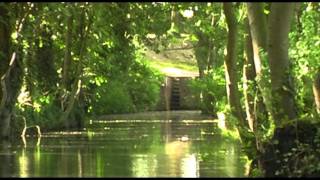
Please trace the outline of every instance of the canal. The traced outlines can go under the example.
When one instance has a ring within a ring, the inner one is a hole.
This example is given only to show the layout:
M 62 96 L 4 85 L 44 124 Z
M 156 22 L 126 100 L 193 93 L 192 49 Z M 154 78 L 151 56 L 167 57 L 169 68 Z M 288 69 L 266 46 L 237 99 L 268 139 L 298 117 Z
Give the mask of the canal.
M 82 131 L 44 133 L 41 138 L 33 137 L 27 137 L 11 144 L 2 144 L 0 152 L 0 177 L 7 177 L 242 177 L 246 176 L 248 165 L 246 157 L 241 151 L 240 143 L 222 136 L 218 132 L 217 121 L 204 117 L 191 110 L 190 112 L 161 112 L 154 116 L 129 116 L 125 119 L 125 116 L 99 119 L 90 121 Z

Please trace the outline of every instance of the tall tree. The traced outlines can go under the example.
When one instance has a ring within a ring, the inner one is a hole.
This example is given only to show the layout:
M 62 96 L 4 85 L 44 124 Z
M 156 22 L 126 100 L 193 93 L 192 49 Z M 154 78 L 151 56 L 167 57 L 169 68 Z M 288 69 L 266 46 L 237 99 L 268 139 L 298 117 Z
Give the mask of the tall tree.
M 297 117 L 296 110 L 294 99 L 294 91 L 292 79 L 290 72 L 290 67 L 288 53 L 289 42 L 288 35 L 289 33 L 295 5 L 294 3 L 272 3 L 271 7 L 271 11 L 268 24 L 268 54 L 270 66 L 271 78 L 272 92 L 273 96 L 272 101 L 273 108 L 272 111 L 273 117 L 275 121 L 276 126 L 279 127 L 280 123 L 286 118 L 291 120 Z
M 245 24 L 247 32 L 245 39 L 245 54 L 243 70 L 243 85 L 245 102 L 246 112 L 247 119 L 249 127 L 250 128 L 252 132 L 254 132 L 256 128 L 255 129 L 254 125 L 256 122 L 255 114 L 254 101 L 254 97 L 256 89 L 255 88 L 256 82 L 255 84 L 256 71 L 255 73 L 254 62 L 253 53 L 252 42 L 249 25 L 248 23 L 248 19 L 246 19 Z
M 65 33 L 65 47 L 66 45 L 65 51 L 63 64 L 62 75 L 62 84 L 64 88 L 65 89 L 69 89 L 68 85 L 70 82 L 71 77 L 70 76 L 71 57 L 72 43 L 72 36 L 73 20 L 72 9 L 70 6 L 68 13 L 66 22 L 67 28 L 67 29 Z
M 64 122 L 65 126 L 68 128 L 81 128 L 81 124 L 80 119 L 74 119 L 69 117 L 73 109 L 74 109 L 75 103 L 78 98 L 80 94 L 82 84 L 83 74 L 83 60 L 84 60 L 87 48 L 88 35 L 90 30 L 91 22 L 91 17 L 88 17 L 88 7 L 84 6 L 81 11 L 80 14 L 79 29 L 78 27 L 79 32 L 78 51 L 77 55 L 78 55 L 79 60 L 76 69 L 76 76 L 75 80 L 72 84 L 70 95 L 67 98 L 67 106 L 64 108 L 62 113 L 60 117 L 60 122 Z M 90 19 L 87 22 L 86 19 Z
M 9 56 L 11 44 L 11 38 L 10 40 L 11 31 L 9 15 L 8 8 L 8 4 L 2 3 L 0 5 L 0 60 L 0 72 L 1 74 L 0 75 L 2 76 L 6 70 L 9 63 L 8 59 L 10 58 Z M 1 94 L 0 96 L 1 98 Z
M 17 99 L 20 89 L 22 82 L 23 71 L 22 62 L 22 40 L 21 31 L 27 17 L 31 9 L 28 4 L 13 4 L 18 12 L 18 15 L 16 19 L 17 22 L 15 27 L 15 31 L 17 35 L 15 40 L 16 40 L 15 46 L 11 46 L 7 47 L 9 50 L 9 55 L 2 60 L 8 64 L 7 68 L 1 77 L 1 86 L 2 94 L 0 106 L 0 139 L 8 138 L 10 134 L 10 124 L 13 114 L 13 109 Z M 2 25 L 0 27 L 5 28 L 0 31 L 5 32 L 3 35 L 10 35 L 8 36 L 3 36 L 5 44 L 11 41 L 11 34 L 10 27 L 11 17 L 9 14 L 9 9 L 12 8 L 10 4 L 0 4 L 1 12 Z
M 294 94 L 294 89 L 290 69 L 290 64 L 288 52 L 289 46 L 289 35 L 295 4 L 293 3 L 271 3 L 270 14 L 268 18 L 267 37 L 267 53 L 270 67 L 271 85 L 271 91 L 272 95 L 271 102 L 272 108 L 267 110 L 272 113 L 271 114 L 276 127 L 272 139 L 278 141 L 277 145 L 271 144 L 273 143 L 268 144 L 264 147 L 264 151 L 261 157 L 263 170 L 265 176 L 275 176 L 277 171 L 283 164 L 274 161 L 274 159 L 278 159 L 290 151 L 291 148 L 297 147 L 297 143 L 298 132 L 297 127 L 287 123 L 295 119 L 297 116 Z M 286 176 L 286 173 L 282 174 Z
M 198 41 L 195 47 L 195 56 L 196 58 L 199 71 L 199 76 L 201 79 L 204 78 L 205 74 L 206 67 L 208 66 L 208 59 L 210 58 L 209 54 L 210 48 L 209 50 L 209 45 L 210 37 L 206 36 L 203 32 L 199 31 L 195 33 L 197 35 Z
M 268 71 L 263 71 L 263 65 L 268 63 L 263 62 L 265 55 L 267 52 L 267 41 L 268 37 L 267 30 L 267 25 L 266 16 L 263 9 L 263 3 L 247 3 L 247 11 L 250 29 L 252 43 L 253 53 L 253 57 L 256 76 L 255 80 L 258 87 L 256 94 L 257 94 L 255 103 L 256 109 L 255 115 L 256 114 L 258 118 L 262 116 L 260 119 L 267 119 L 267 115 L 266 108 L 270 113 L 271 109 L 271 96 L 268 90 L 270 85 L 263 79 L 269 76 Z
M 132 39 L 130 32 L 131 32 L 130 27 L 130 20 L 127 16 L 128 13 L 130 9 L 130 4 L 128 3 L 118 3 L 112 8 L 114 9 L 114 13 L 117 13 L 118 19 L 114 22 L 114 26 L 113 30 L 114 30 L 115 41 L 114 53 L 116 53 L 117 54 L 114 60 L 116 61 L 115 63 L 119 68 L 120 72 L 127 74 L 129 70 L 133 63 L 133 48 L 131 44 L 131 37 Z
M 35 39 L 35 62 L 36 62 L 35 66 L 37 69 L 36 73 L 36 77 L 38 81 L 38 85 L 42 91 L 42 92 L 46 93 L 50 91 L 54 91 L 57 83 L 58 75 L 55 69 L 54 63 L 55 55 L 53 45 L 52 35 L 53 33 L 51 29 L 53 28 L 48 24 L 41 24 L 38 31 L 36 32 L 38 33 L 36 38 Z
M 236 16 L 234 13 L 234 9 L 232 3 L 223 3 L 223 8 L 226 18 L 226 19 L 228 30 L 227 54 L 228 55 L 226 55 L 224 64 L 225 68 L 226 82 L 226 86 L 228 98 L 229 106 L 230 104 L 231 111 L 234 116 L 239 119 L 239 121 L 242 126 L 242 128 L 245 124 L 245 119 L 242 112 L 243 112 L 241 107 L 240 100 L 240 96 L 237 84 L 237 69 L 236 65 L 237 35 L 238 31 L 237 29 L 237 25 Z
M 2 90 L 0 95 L 1 99 L 0 113 L 1 117 L 0 122 L 0 130 L 1 134 L 0 138 L 2 138 L 8 136 L 8 131 L 10 123 L 10 119 L 9 112 L 6 111 L 4 102 L 5 104 L 8 94 L 7 96 L 8 91 L 5 82 L 5 75 L 10 61 L 11 39 L 10 37 L 11 33 L 10 22 L 9 9 L 9 5 L 5 3 L 1 3 L 0 6 L 0 54 L 1 82 L 1 86 Z
M 198 31 L 194 34 L 196 34 L 198 38 L 198 41 L 195 47 L 194 46 L 195 56 L 196 58 L 199 71 L 199 78 L 204 81 L 206 76 L 205 71 L 209 71 L 213 68 L 214 60 L 214 49 L 212 40 L 210 39 L 211 37 L 200 31 Z M 201 109 L 203 113 L 215 115 L 216 111 L 214 105 L 215 99 L 213 95 L 212 94 L 205 90 L 201 92 L 202 96 L 202 101 L 204 105 Z

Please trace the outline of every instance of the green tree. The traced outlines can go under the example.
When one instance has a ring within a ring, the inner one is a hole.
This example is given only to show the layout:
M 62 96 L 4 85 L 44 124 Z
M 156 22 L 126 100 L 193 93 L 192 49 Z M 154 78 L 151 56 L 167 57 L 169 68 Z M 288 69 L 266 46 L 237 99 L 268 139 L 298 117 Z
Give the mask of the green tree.
M 232 3 L 224 3 L 223 5 L 223 9 L 225 14 L 228 27 L 228 37 L 227 50 L 227 54 L 225 58 L 225 65 L 226 81 L 226 85 L 228 97 L 228 99 L 232 114 L 239 120 L 239 124 L 243 127 L 245 126 L 245 119 L 243 115 L 243 111 L 240 102 L 240 95 L 237 84 L 237 69 L 236 65 L 237 33 L 237 23 L 234 11 L 235 8 L 233 7 Z
M 2 92 L 0 108 L 1 130 L 1 139 L 8 138 L 10 134 L 10 124 L 13 118 L 13 114 L 14 106 L 17 100 L 22 82 L 23 71 L 22 62 L 22 37 L 20 34 L 26 19 L 30 11 L 31 7 L 29 7 L 29 4 L 0 4 L 1 12 L 1 31 L 3 36 L 3 40 L 2 49 L 6 45 L 8 45 L 7 49 L 5 48 L 0 50 L 4 50 L 4 55 L 1 61 L 3 64 L 7 64 L 7 69 L 2 73 L 1 80 L 1 86 Z M 17 21 L 14 31 L 11 31 L 11 19 Z M 14 17 L 11 13 L 10 15 L 10 10 L 16 10 L 18 16 Z M 15 39 L 13 43 L 11 37 L 11 32 L 15 32 L 17 36 L 16 35 Z
M 279 127 L 281 123 L 285 122 L 287 118 L 287 120 L 294 120 L 297 116 L 297 111 L 294 98 L 295 92 L 292 81 L 293 79 L 290 72 L 290 63 L 288 55 L 289 41 L 289 33 L 291 25 L 291 20 L 293 16 L 293 12 L 295 4 L 293 3 L 273 3 L 271 6 L 271 11 L 269 19 L 268 28 L 268 54 L 270 66 L 271 81 L 273 98 L 272 101 L 273 108 L 272 111 L 273 117 L 275 121 L 276 126 Z
M 270 76 L 268 71 L 269 67 L 265 57 L 265 53 L 267 52 L 267 45 L 266 47 L 268 36 L 267 31 L 267 27 L 266 16 L 264 12 L 264 3 L 247 3 L 247 11 L 250 29 L 252 44 L 254 67 L 256 73 L 255 82 L 259 88 L 252 93 L 256 93 L 256 101 L 253 103 L 256 107 L 255 115 L 258 119 L 254 120 L 261 122 L 266 121 L 263 119 L 268 119 L 266 109 L 270 112 L 272 108 L 271 107 L 271 103 L 270 86 L 268 80 Z

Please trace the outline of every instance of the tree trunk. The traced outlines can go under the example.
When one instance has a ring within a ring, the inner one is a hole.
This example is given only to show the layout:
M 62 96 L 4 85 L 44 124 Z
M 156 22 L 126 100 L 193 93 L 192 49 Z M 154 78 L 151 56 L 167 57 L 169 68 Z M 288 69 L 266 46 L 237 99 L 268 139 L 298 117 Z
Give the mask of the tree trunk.
M 265 59 L 264 57 L 267 51 L 267 30 L 266 17 L 263 11 L 263 3 L 247 3 L 247 7 L 248 17 L 252 42 L 254 65 L 256 73 L 256 83 L 258 87 L 257 96 L 257 100 L 255 103 L 257 108 L 256 113 L 258 116 L 263 116 L 259 119 L 267 119 L 267 115 L 266 108 L 270 113 L 272 108 L 271 99 L 271 95 L 269 91 L 270 88 L 268 82 L 263 78 L 269 77 L 269 73 L 262 70 L 263 64 L 262 60 Z M 262 100 L 260 96 L 262 96 Z M 264 103 L 263 105 L 261 101 Z
M 77 98 L 79 97 L 79 95 L 81 88 L 81 79 L 79 78 L 78 77 L 72 88 L 72 90 L 69 97 L 68 106 L 67 106 L 65 111 L 63 111 L 62 115 L 60 117 L 60 122 L 64 122 L 66 128 L 72 128 L 76 127 L 79 123 L 73 121 L 75 120 L 69 120 L 68 118 L 71 112 L 72 111 Z M 77 118 L 75 121 L 78 121 Z M 78 128 L 80 128 L 79 126 Z
M 10 132 L 10 125 L 12 113 L 15 104 L 20 88 L 22 81 L 22 71 L 20 55 L 21 50 L 16 52 L 12 53 L 12 56 L 9 55 L 11 47 L 11 43 L 10 18 L 8 8 L 8 4 L 0 4 L 0 19 L 2 20 L 0 23 L 0 35 L 2 36 L 0 42 L 4 44 L 0 44 L 1 50 L 3 52 L 1 60 L 1 66 L 4 65 L 7 67 L 4 73 L 2 71 L 1 78 L 1 88 L 2 92 L 1 96 L 0 113 L 0 140 L 9 138 Z M 20 38 L 18 36 L 18 43 L 19 41 Z
M 37 87 L 38 86 L 41 91 L 39 92 L 51 92 L 56 90 L 56 85 L 58 82 L 58 75 L 54 65 L 55 54 L 54 51 L 53 40 L 51 39 L 52 33 L 50 25 L 40 25 L 40 30 L 38 31 L 37 38 L 35 42 L 36 48 L 35 46 L 36 51 L 35 54 L 36 60 L 35 58 L 36 65 L 35 63 L 36 71 L 36 76 L 38 83 Z M 42 46 L 39 45 L 42 44 Z
M 263 7 L 263 3 L 247 3 L 247 9 L 249 22 L 251 35 L 253 40 L 253 47 L 257 49 L 260 48 L 261 48 L 266 51 L 267 47 L 267 26 L 266 17 L 264 14 Z M 261 72 L 261 64 L 260 66 L 257 66 L 256 70 L 260 72 Z M 258 62 L 258 65 L 262 63 L 260 63 Z M 260 54 L 255 54 L 258 55 Z
M 232 114 L 238 119 L 241 126 L 244 127 L 245 123 L 245 119 L 242 113 L 243 112 L 241 107 L 238 87 L 237 84 L 237 75 L 236 58 L 237 42 L 236 44 L 237 38 L 237 24 L 236 19 L 232 5 L 232 3 L 223 3 L 223 8 L 226 18 L 228 29 L 227 55 L 226 55 L 224 63 L 225 68 L 226 82 L 227 96 L 228 94 L 228 100 L 231 110 Z
M 289 42 L 288 35 L 290 30 L 291 20 L 293 15 L 294 7 L 295 3 L 272 3 L 270 17 L 268 25 L 269 32 L 268 51 L 271 75 L 272 97 L 272 104 L 273 108 L 272 115 L 275 121 L 276 127 L 279 127 L 282 122 L 296 118 L 296 109 L 294 99 L 294 90 L 292 82 L 292 78 L 290 73 L 288 52 Z
M 254 107 L 254 95 L 256 94 L 255 81 L 256 74 L 254 66 L 253 50 L 252 43 L 249 26 L 248 24 L 248 20 L 246 20 L 246 27 L 248 34 L 246 35 L 245 42 L 245 55 L 246 55 L 243 68 L 243 80 L 244 78 L 243 84 L 245 103 L 247 119 L 249 127 L 252 132 L 255 132 L 256 129 L 254 124 L 256 123 Z
M 213 66 L 213 45 L 210 39 L 207 35 L 200 31 L 199 30 L 196 34 L 198 38 L 199 39 L 197 44 L 195 47 L 195 54 L 197 62 L 199 73 L 199 79 L 204 80 L 206 75 L 204 70 L 210 70 Z M 201 101 L 202 101 L 201 111 L 205 114 L 210 114 L 215 115 L 215 108 L 213 104 L 215 100 L 214 96 L 212 94 L 208 93 L 208 90 L 203 90 L 202 92 L 201 90 L 202 97 Z
M 254 59 L 253 46 L 249 24 L 248 18 L 246 21 L 246 27 L 248 34 L 246 38 L 246 42 L 245 51 L 246 57 L 245 59 L 243 72 L 244 78 L 243 85 L 245 101 L 247 118 L 249 126 L 255 137 L 255 147 L 254 147 L 258 154 L 264 151 L 262 144 L 262 139 L 261 134 L 263 134 L 261 127 L 264 124 L 262 123 L 267 121 L 267 113 L 260 93 L 259 88 L 257 88 L 256 76 L 257 76 L 255 69 Z M 255 167 L 262 169 L 261 161 L 258 157 L 260 156 L 255 156 L 252 158 L 251 169 Z
M 202 32 L 200 31 L 196 32 L 196 33 L 198 40 L 197 44 L 195 47 L 195 56 L 196 58 L 199 71 L 199 78 L 202 79 L 203 79 L 205 75 L 205 71 L 208 61 L 207 63 L 208 55 L 208 37 Z
M 22 84 L 23 75 L 23 71 L 21 54 L 23 53 L 22 48 L 22 37 L 20 34 L 25 21 L 29 14 L 32 7 L 29 7 L 23 15 L 23 16 L 16 19 L 17 23 L 15 29 L 17 34 L 16 41 L 17 41 L 16 46 L 12 52 L 11 46 L 7 47 L 9 50 L 10 56 L 3 60 L 9 64 L 4 74 L 1 77 L 1 86 L 2 94 L 0 106 L 0 140 L 8 139 L 10 134 L 10 127 L 11 119 L 16 101 Z M 3 14 L 0 14 L 0 18 L 8 28 L 12 17 L 9 16 L 9 4 L 3 5 L 1 3 L 0 7 L 5 9 L 0 9 Z M 3 37 L 6 39 L 5 42 L 11 41 L 11 32 L 6 33 L 10 37 Z
M 259 87 L 255 90 L 254 113 L 255 117 L 254 130 L 256 138 L 256 142 L 257 148 L 259 152 L 263 152 L 263 148 L 260 142 L 261 137 L 258 135 L 263 133 L 262 125 L 269 126 L 268 117 L 268 112 L 271 112 L 272 106 L 271 102 L 270 85 L 268 82 L 268 78 L 270 75 L 267 70 L 263 70 L 263 63 L 268 69 L 268 62 L 262 62 L 267 59 L 265 57 L 267 50 L 267 31 L 266 16 L 263 10 L 263 3 L 247 3 L 247 10 L 249 25 L 249 29 L 251 37 L 251 44 L 253 55 L 254 66 L 256 75 L 255 84 Z
M 10 126 L 11 118 L 15 103 L 19 94 L 20 88 L 22 84 L 22 80 L 23 68 L 21 65 L 22 61 L 19 56 L 22 51 L 20 50 L 18 51 L 13 53 L 7 72 L 1 77 L 1 84 L 3 96 L 2 96 L 0 108 L 0 128 L 1 132 L 0 137 L 3 138 L 8 138 L 10 133 Z
M 0 6 L 0 77 L 5 73 L 8 67 L 10 58 L 10 50 L 11 44 L 10 35 L 11 37 L 10 19 L 8 9 L 8 5 L 4 3 L 1 3 Z M 2 93 L 0 90 L 0 98 L 2 97 Z
M 320 114 L 320 71 L 319 69 L 315 77 L 313 84 L 313 92 L 315 101 L 316 107 L 317 112 Z
M 173 30 L 175 28 L 176 24 L 176 12 L 175 7 L 173 4 L 171 11 L 171 18 L 170 16 L 171 25 L 170 29 Z
M 70 81 L 70 72 L 69 74 L 71 63 L 71 56 L 72 38 L 72 32 L 73 20 L 73 16 L 71 15 L 70 14 L 67 18 L 67 30 L 65 36 L 66 47 L 64 59 L 63 70 L 62 68 L 63 73 L 62 78 L 62 82 L 64 89 L 68 89 L 68 85 Z
M 115 62 L 114 61 L 115 65 L 119 67 L 119 73 L 128 74 L 129 70 L 132 65 L 134 61 L 133 52 L 134 51 L 133 46 L 130 45 L 131 39 L 126 37 L 128 32 L 130 32 L 130 23 L 127 17 L 127 14 L 130 10 L 129 5 L 126 3 L 118 3 L 116 8 L 113 9 L 115 9 L 114 13 L 116 13 L 120 20 L 115 23 L 113 29 L 116 40 L 117 38 L 115 45 L 112 49 L 111 51 L 115 51 L 114 53 L 116 54 L 114 58 Z
M 68 118 L 74 107 L 74 105 L 76 101 L 79 96 L 81 90 L 82 74 L 82 63 L 86 50 L 86 46 L 87 36 L 89 32 L 91 23 L 91 20 L 87 26 L 85 24 L 85 8 L 81 13 L 80 21 L 79 26 L 79 33 L 80 31 L 79 38 L 79 59 L 78 66 L 76 70 L 76 73 L 77 77 L 72 87 L 71 86 L 72 90 L 68 99 L 68 104 L 66 108 L 62 113 L 60 117 L 60 122 L 64 122 L 67 129 L 68 128 L 73 128 L 75 127 L 80 129 L 81 123 L 79 119 L 68 119 Z

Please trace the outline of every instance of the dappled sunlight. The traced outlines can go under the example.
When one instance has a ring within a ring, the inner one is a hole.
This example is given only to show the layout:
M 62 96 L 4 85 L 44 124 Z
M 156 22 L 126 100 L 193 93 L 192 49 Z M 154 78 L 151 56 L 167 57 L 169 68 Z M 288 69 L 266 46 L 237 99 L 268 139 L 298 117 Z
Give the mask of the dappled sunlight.
M 161 71 L 162 72 L 168 76 L 179 77 L 194 77 L 199 76 L 199 73 L 195 72 L 189 71 L 184 70 L 172 67 L 168 67 L 166 68 L 162 68 Z
M 219 112 L 217 113 L 218 119 L 218 127 L 221 129 L 226 129 L 225 121 L 226 119 L 225 114 L 221 112 Z
M 195 13 L 191 10 L 184 10 L 182 13 L 183 16 L 187 18 L 192 18 L 194 14 Z

